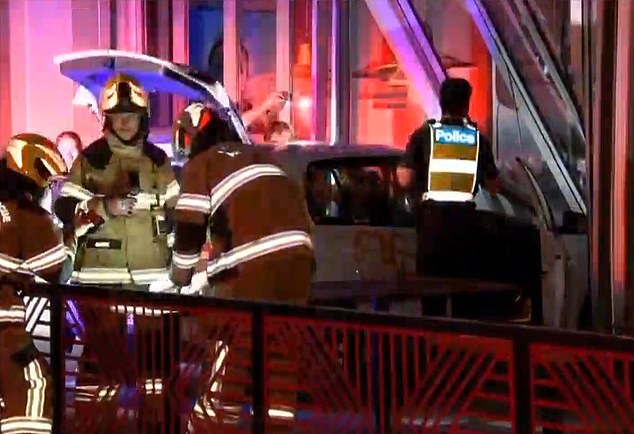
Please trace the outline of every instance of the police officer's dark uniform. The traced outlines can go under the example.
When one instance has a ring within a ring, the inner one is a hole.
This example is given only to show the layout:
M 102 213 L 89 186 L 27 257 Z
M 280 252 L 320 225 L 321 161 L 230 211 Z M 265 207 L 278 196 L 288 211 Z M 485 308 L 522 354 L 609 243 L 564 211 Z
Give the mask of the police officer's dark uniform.
M 476 220 L 473 198 L 479 187 L 484 185 L 486 181 L 496 181 L 498 174 L 490 142 L 481 135 L 476 125 L 468 117 L 453 114 L 443 107 L 443 115 L 440 120 L 429 120 L 411 135 L 401 166 L 413 170 L 416 193 L 420 199 L 417 220 L 417 274 L 447 277 L 471 277 L 472 260 L 478 256 L 477 242 L 473 239 Z M 462 98 L 466 98 L 467 107 L 472 87 L 463 79 L 449 79 L 444 82 L 441 92 L 441 106 L 449 101 L 450 107 L 456 104 L 452 99 L 452 92 L 463 92 Z

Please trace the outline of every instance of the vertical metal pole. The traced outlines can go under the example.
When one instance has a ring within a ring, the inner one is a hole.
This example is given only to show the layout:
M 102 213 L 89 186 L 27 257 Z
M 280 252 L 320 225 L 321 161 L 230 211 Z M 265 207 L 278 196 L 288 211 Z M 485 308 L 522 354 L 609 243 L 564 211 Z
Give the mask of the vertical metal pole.
M 627 253 L 626 258 L 627 268 L 627 275 L 626 316 L 626 325 L 630 334 L 634 334 L 634 230 L 634 223 L 631 222 L 634 218 L 634 188 L 627 188 L 627 205 Z M 630 85 L 629 95 L 625 97 L 630 104 L 629 120 L 627 120 L 629 127 L 629 146 L 627 156 L 628 161 L 626 182 L 628 186 L 634 185 L 634 108 L 630 105 L 634 98 L 634 85 Z M 630 43 L 630 56 L 629 77 L 630 83 L 634 80 L 633 76 L 634 64 L 634 44 Z M 634 26 L 634 8 L 630 9 L 630 26 Z
M 514 337 L 513 344 L 513 368 L 512 372 L 513 376 L 514 396 L 515 403 L 514 404 L 515 411 L 514 420 L 514 432 L 518 434 L 528 434 L 534 432 L 533 422 L 532 395 L 532 376 L 530 360 L 530 348 L 529 343 L 524 333 L 519 333 Z
M 172 36 L 172 51 L 171 55 L 173 61 L 178 63 L 189 64 L 189 0 L 172 0 L 172 22 L 171 26 Z M 175 118 L 185 107 L 185 98 L 173 97 L 172 112 Z
M 350 142 L 349 126 L 350 122 L 350 52 L 349 19 L 350 7 L 347 0 L 333 0 L 332 9 L 332 21 L 331 64 L 332 77 L 331 82 L 331 133 L 330 140 L 331 144 L 341 143 L 346 144 Z
M 239 24 L 240 13 L 239 0 L 224 0 L 223 5 L 223 84 L 230 98 L 236 102 L 240 102 L 240 78 L 239 74 L 240 58 L 240 47 Z
M 63 338 L 64 334 L 64 307 L 65 301 L 62 295 L 60 286 L 56 286 L 51 288 L 49 300 L 50 308 L 50 327 L 51 349 L 51 366 L 53 386 L 53 425 L 52 430 L 55 434 L 64 432 L 65 398 L 65 369 L 64 362 L 65 358 Z
M 293 30 L 291 17 L 292 13 L 291 0 L 277 0 L 276 5 L 276 91 L 291 91 L 292 65 Z M 279 119 L 290 124 L 291 120 L 291 115 L 290 104 L 286 104 L 284 108 L 279 114 Z
M 266 406 L 265 364 L 265 357 L 266 351 L 265 344 L 264 323 L 263 318 L 264 314 L 261 307 L 256 307 L 253 312 L 251 321 L 252 353 L 252 372 L 253 408 L 252 433 L 257 434 L 264 433 L 266 424 L 266 415 L 268 410 Z
M 328 41 L 328 31 L 330 11 L 328 6 L 329 0 L 313 0 L 312 7 L 312 77 L 313 91 L 312 106 L 313 110 L 311 138 L 320 141 L 326 140 L 327 124 L 327 101 L 328 91 L 327 86 L 329 70 Z
M 612 309 L 614 318 L 614 325 L 616 330 L 622 330 L 625 325 L 626 306 L 627 254 L 627 184 L 626 184 L 630 127 L 628 123 L 631 101 L 625 96 L 630 94 L 631 80 L 630 68 L 631 62 L 630 58 L 632 37 L 631 27 L 632 1 L 624 2 L 620 1 L 617 6 L 615 78 L 614 121 L 614 135 L 612 209 L 612 255 L 613 277 Z
M 629 283 L 634 269 L 631 246 L 633 234 L 631 220 L 634 215 L 632 211 L 631 181 L 633 180 L 634 160 L 632 154 L 634 147 L 634 122 L 632 122 L 634 111 L 631 106 L 633 101 L 631 97 L 634 93 L 634 75 L 631 71 L 634 67 L 634 51 L 632 41 L 634 37 L 634 1 L 619 1 L 617 13 L 617 31 L 615 85 L 615 148 L 614 163 L 615 167 L 614 180 L 614 212 L 613 233 L 614 255 L 613 259 L 614 269 L 614 284 L 613 307 L 616 328 L 628 334 L 634 334 L 634 290 Z
M 592 119 L 589 138 L 588 154 L 589 170 L 589 182 L 591 197 L 590 230 L 590 258 L 591 290 L 594 326 L 600 331 L 607 332 L 612 331 L 612 255 L 611 236 L 612 214 L 611 201 L 613 162 L 612 156 L 614 139 L 613 123 L 615 90 L 614 85 L 614 72 L 616 33 L 616 1 L 606 0 L 597 4 L 596 34 L 598 38 L 595 71 L 597 79 L 596 86 L 596 98 L 592 107 Z

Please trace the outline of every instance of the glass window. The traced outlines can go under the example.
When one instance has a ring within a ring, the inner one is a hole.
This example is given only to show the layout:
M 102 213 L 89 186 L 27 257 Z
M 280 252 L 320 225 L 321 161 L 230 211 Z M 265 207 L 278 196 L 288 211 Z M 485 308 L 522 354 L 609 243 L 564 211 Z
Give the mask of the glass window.
M 291 74 L 292 104 L 290 116 L 295 138 L 299 140 L 307 140 L 311 139 L 313 102 L 312 87 L 312 14 L 313 0 L 295 0 L 291 2 L 292 9 L 291 51 L 292 65 Z
M 241 0 L 239 4 L 239 36 L 241 43 L 241 58 L 239 87 L 240 93 L 239 107 L 244 112 L 258 107 L 264 103 L 271 93 L 276 92 L 276 0 Z M 251 124 L 249 128 L 255 142 L 262 142 L 262 137 L 270 124 L 277 119 L 277 114 L 270 112 L 264 114 Z
M 350 76 L 351 122 L 350 129 L 352 142 L 356 144 L 378 144 L 404 148 L 412 131 L 422 124 L 426 116 L 413 88 L 396 60 L 395 56 L 375 21 L 364 1 L 350 2 L 350 57 L 351 78 Z
M 143 11 L 145 15 L 145 35 L 146 53 L 151 56 L 168 60 L 171 60 L 171 49 L 170 38 L 163 36 L 171 34 L 171 11 L 166 0 L 152 2 L 148 2 L 144 4 Z M 172 107 L 172 95 L 164 93 L 152 93 L 149 95 L 151 111 L 150 124 L 153 130 L 154 138 L 158 134 L 163 139 L 166 132 L 170 130 L 173 122 Z
M 399 157 L 382 157 L 378 158 L 356 157 L 318 161 L 312 164 L 307 168 L 306 185 L 306 194 L 308 209 L 316 224 L 391 226 L 413 226 L 415 222 L 411 198 L 399 188 L 396 178 L 396 168 L 399 162 Z
M 223 20 L 223 14 L 222 1 L 218 0 L 190 0 L 189 23 L 189 61 L 191 66 L 201 71 L 209 73 L 217 79 L 222 80 L 222 52 L 217 49 L 222 40 Z

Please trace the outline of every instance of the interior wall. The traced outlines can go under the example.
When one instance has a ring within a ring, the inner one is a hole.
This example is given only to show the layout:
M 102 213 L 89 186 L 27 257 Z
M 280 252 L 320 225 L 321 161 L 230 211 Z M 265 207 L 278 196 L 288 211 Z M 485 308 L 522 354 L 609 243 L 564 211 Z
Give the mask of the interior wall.
M 61 75 L 53 61 L 55 55 L 73 50 L 72 5 L 71 0 L 58 0 L 53 2 L 48 0 L 9 0 L 9 12 L 10 54 L 12 133 L 27 132 L 39 133 L 54 139 L 62 129 L 73 129 L 73 109 L 70 103 L 73 96 L 73 83 Z
M 0 157 L 12 132 L 11 97 L 11 87 L 10 48 L 9 10 L 9 3 L 5 1 L 0 1 Z

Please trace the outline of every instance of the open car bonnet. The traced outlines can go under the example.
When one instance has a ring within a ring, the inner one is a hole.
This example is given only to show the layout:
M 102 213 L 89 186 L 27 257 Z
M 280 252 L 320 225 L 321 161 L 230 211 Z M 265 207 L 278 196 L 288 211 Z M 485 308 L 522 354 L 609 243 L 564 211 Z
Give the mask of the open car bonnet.
M 223 86 L 215 79 L 206 76 L 186 66 L 176 64 L 147 55 L 115 50 L 89 50 L 58 55 L 54 60 L 59 67 L 61 73 L 86 89 L 94 96 L 95 101 L 98 101 L 101 90 L 109 78 L 115 73 L 119 72 L 128 74 L 136 78 L 147 92 L 163 92 L 180 95 L 191 100 L 202 101 L 215 109 L 228 115 L 235 129 L 245 143 L 251 143 L 250 139 L 242 122 Z

